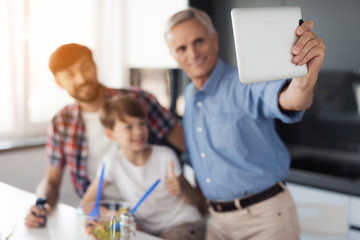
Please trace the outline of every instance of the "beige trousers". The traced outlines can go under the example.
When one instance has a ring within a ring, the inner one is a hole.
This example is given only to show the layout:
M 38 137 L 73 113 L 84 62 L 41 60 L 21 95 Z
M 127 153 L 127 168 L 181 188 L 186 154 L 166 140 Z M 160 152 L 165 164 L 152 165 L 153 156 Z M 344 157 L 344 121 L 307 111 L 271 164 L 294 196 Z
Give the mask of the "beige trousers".
M 205 221 L 199 221 L 195 222 L 188 222 L 174 226 L 169 229 L 163 233 L 160 237 L 166 240 L 204 240 L 205 238 L 205 228 L 206 226 Z
M 209 208 L 210 215 L 207 227 L 206 240 L 300 240 L 300 232 L 296 207 L 293 200 L 286 187 L 284 185 L 284 191 L 271 198 L 243 209 L 236 210 L 222 213 L 215 212 L 213 209 Z

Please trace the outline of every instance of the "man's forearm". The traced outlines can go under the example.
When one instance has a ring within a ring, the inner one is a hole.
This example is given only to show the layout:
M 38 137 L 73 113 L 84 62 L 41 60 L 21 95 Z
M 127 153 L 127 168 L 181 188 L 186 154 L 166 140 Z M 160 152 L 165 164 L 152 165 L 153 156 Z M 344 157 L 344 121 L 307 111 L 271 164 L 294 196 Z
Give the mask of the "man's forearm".
M 181 180 L 182 192 L 182 196 L 184 200 L 186 203 L 191 205 L 198 206 L 204 202 L 204 198 L 200 189 L 197 187 L 194 188 L 186 179 L 182 174 L 179 178 L 180 182 Z
M 194 188 L 186 179 L 184 176 L 180 176 L 180 181 L 182 181 L 182 196 L 185 202 L 190 205 L 196 206 L 202 215 L 205 216 L 208 212 L 207 202 L 206 199 L 198 185 Z
M 59 196 L 59 186 L 55 186 L 55 185 L 48 182 L 47 182 L 45 178 L 37 185 L 36 192 L 37 197 L 46 197 L 47 200 L 45 201 L 52 207 L 54 207 L 56 204 L 58 200 Z
M 179 178 L 179 181 L 181 181 L 181 186 L 182 196 L 185 202 L 188 204 L 197 206 L 199 202 L 200 198 L 200 196 L 199 194 L 191 185 L 182 174 Z
M 311 76 L 313 77 L 294 78 L 290 84 L 282 91 L 279 97 L 279 104 L 281 108 L 286 111 L 302 111 L 307 109 L 311 106 L 316 87 L 317 76 Z

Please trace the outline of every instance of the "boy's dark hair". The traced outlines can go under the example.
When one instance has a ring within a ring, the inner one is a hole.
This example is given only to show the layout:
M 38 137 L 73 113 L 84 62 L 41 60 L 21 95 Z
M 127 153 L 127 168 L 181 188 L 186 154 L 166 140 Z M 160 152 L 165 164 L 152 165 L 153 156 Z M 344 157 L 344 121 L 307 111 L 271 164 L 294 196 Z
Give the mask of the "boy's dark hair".
M 100 120 L 102 124 L 105 128 L 113 129 L 113 128 L 117 119 L 118 120 L 125 122 L 125 116 L 135 117 L 143 119 L 147 118 L 139 101 L 133 97 L 126 95 L 118 95 L 106 100 L 106 101 L 100 112 Z
M 49 59 L 49 67 L 51 71 L 55 76 L 56 72 L 60 71 L 70 66 L 83 57 L 86 56 L 92 61 L 93 61 L 92 54 L 91 50 L 87 47 L 79 44 L 73 43 L 69 43 L 71 44 L 66 44 L 62 45 L 55 50 L 52 54 Z

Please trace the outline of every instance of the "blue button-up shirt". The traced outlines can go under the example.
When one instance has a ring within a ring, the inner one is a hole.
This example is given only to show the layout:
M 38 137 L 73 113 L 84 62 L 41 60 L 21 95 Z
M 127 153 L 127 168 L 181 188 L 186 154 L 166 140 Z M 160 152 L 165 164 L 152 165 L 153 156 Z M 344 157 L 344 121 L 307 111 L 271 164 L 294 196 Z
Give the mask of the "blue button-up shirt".
M 278 98 L 281 90 L 287 80 L 283 80 L 251 84 L 242 84 L 239 80 L 237 68 L 227 65 L 220 58 L 215 68 L 202 90 L 198 91 L 192 83 L 187 86 L 185 92 L 186 105 L 184 119 L 184 123 L 189 159 L 195 171 L 197 181 L 206 197 L 212 200 L 230 200 L 259 192 L 286 178 L 289 170 L 290 160 L 288 151 L 276 132 L 275 128 L 274 119 L 277 118 L 286 123 L 291 123 L 301 120 L 304 112 L 290 112 L 284 113 L 279 109 Z

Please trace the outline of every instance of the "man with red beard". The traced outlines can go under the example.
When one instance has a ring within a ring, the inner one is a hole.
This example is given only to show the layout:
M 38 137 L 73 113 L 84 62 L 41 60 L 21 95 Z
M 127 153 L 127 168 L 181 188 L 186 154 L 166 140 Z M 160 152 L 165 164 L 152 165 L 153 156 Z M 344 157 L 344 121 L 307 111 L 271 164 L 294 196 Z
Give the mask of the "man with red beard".
M 48 163 L 46 174 L 37 187 L 36 194 L 40 197 L 46 197 L 47 203 L 44 210 L 32 205 L 25 221 L 25 225 L 29 227 L 39 227 L 44 220 L 39 216 L 46 215 L 57 202 L 65 166 L 68 165 L 72 182 L 77 194 L 81 198 L 96 175 L 96 170 L 104 154 L 116 149 L 116 143 L 107 139 L 99 118 L 99 112 L 106 99 L 119 94 L 130 95 L 139 100 L 149 121 L 148 123 L 150 132 L 149 143 L 161 143 L 164 139 L 181 151 L 185 149 L 183 128 L 178 124 L 176 119 L 169 111 L 162 107 L 152 95 L 137 88 L 125 89 L 109 89 L 98 82 L 96 66 L 90 49 L 81 45 L 72 43 L 60 46 L 49 58 L 49 67 L 54 76 L 57 85 L 64 89 L 77 101 L 73 104 L 67 105 L 54 116 L 49 127 L 46 148 L 46 152 Z M 104 192 L 104 198 L 116 198 L 116 187 Z

